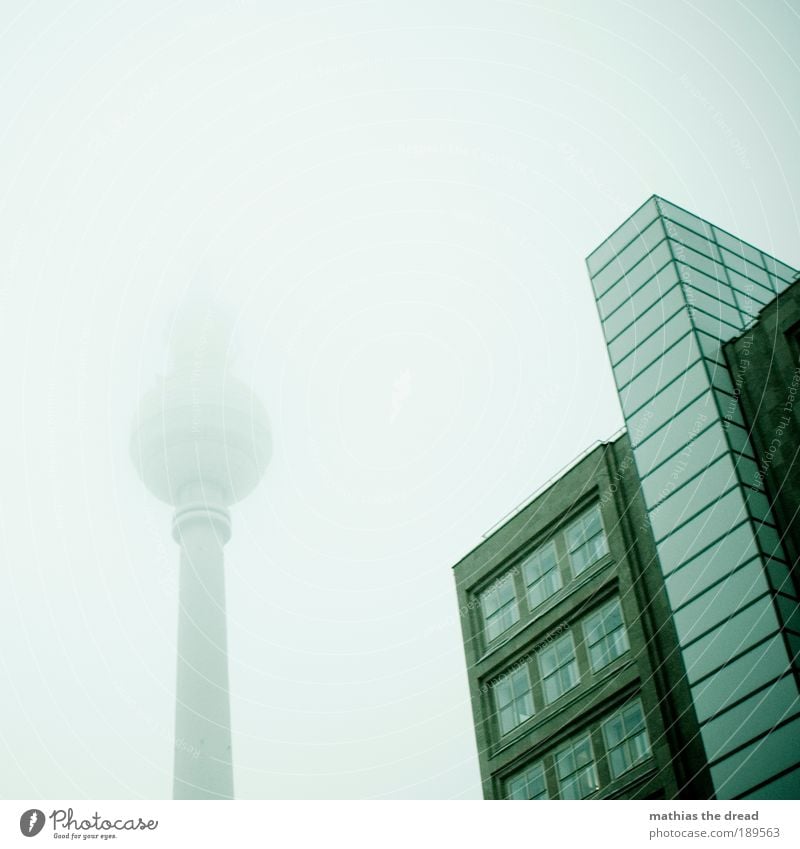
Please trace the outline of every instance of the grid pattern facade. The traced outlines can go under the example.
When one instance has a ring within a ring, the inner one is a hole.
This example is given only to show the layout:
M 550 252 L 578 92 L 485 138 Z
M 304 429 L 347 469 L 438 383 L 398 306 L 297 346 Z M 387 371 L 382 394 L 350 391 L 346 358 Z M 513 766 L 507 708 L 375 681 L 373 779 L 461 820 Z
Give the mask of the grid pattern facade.
M 709 798 L 711 785 L 663 583 L 627 436 L 598 445 L 454 566 L 484 795 L 489 799 L 630 798 Z M 503 604 L 515 610 L 498 632 L 496 610 Z
M 797 275 L 797 271 L 699 218 L 654 196 L 588 257 L 587 263 L 659 559 L 716 795 L 720 798 L 771 798 L 775 795 L 800 797 L 800 702 L 797 673 L 789 638 L 797 619 L 798 601 L 789 566 L 739 404 L 735 385 L 722 349 L 725 342 L 738 335 Z

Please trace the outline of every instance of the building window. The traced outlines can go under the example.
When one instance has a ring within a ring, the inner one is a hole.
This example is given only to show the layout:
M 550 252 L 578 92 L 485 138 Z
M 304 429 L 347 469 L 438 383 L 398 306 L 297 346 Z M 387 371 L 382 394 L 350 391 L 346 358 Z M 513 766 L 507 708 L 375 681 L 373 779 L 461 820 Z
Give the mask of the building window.
M 584 634 L 592 670 L 596 672 L 630 649 L 620 604 L 618 599 L 614 599 L 583 621 Z
M 544 691 L 545 703 L 550 704 L 568 690 L 579 683 L 579 674 L 573 639 L 571 634 L 567 634 L 539 653 L 539 660 Z
M 616 778 L 636 764 L 648 757 L 651 751 L 641 701 L 637 700 L 627 705 L 603 724 L 603 730 L 612 776 Z
M 533 715 L 534 711 L 530 680 L 526 664 L 518 669 L 498 679 L 492 686 L 501 734 L 505 734 L 512 730 Z
M 524 800 L 549 799 L 545 779 L 544 766 L 539 762 L 528 767 L 508 780 L 506 784 L 506 795 L 507 799 Z
M 574 575 L 579 574 L 592 564 L 608 553 L 608 546 L 602 523 L 599 506 L 595 506 L 567 528 L 566 533 L 567 546 Z
M 555 753 L 556 772 L 559 784 L 559 791 L 561 799 L 583 799 L 599 789 L 599 784 L 590 737 L 588 733 L 584 736 L 573 741 Z
M 496 581 L 490 588 L 482 594 L 481 599 L 486 629 L 486 637 L 489 643 L 519 620 L 519 614 L 513 577 L 510 573 Z
M 524 562 L 523 573 L 527 591 L 529 606 L 532 610 L 551 596 L 563 586 L 557 563 L 554 544 L 551 542 L 533 554 Z

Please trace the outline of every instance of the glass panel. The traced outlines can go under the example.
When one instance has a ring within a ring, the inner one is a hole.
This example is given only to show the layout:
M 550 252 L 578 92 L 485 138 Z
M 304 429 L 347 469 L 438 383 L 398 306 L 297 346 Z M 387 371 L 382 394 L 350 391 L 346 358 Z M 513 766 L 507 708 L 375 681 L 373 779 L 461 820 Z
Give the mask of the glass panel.
M 720 423 L 714 423 L 703 431 L 681 451 L 664 462 L 642 479 L 642 488 L 647 504 L 653 507 L 711 464 L 729 449 Z
M 567 634 L 539 653 L 539 661 L 546 704 L 551 703 L 569 689 L 577 684 L 579 680 L 573 639 L 571 634 Z
M 727 711 L 701 728 L 701 734 L 709 761 L 713 761 L 743 742 L 772 728 L 800 708 L 800 696 L 791 678 L 785 678 L 756 693 L 748 699 Z
M 546 786 L 544 769 L 541 763 L 536 763 L 510 779 L 506 783 L 507 798 L 512 799 L 532 800 L 549 798 Z
M 775 294 L 772 290 L 768 275 L 764 270 L 758 270 L 756 281 L 741 275 L 729 268 L 728 273 L 731 284 L 738 291 L 737 298 L 740 308 L 745 308 L 745 301 L 749 299 L 752 303 L 750 310 L 755 315 L 756 305 L 763 305 L 770 302 L 775 298 Z
M 687 370 L 685 374 L 663 389 L 660 393 L 645 403 L 637 410 L 632 408 L 625 411 L 626 418 L 640 411 L 650 410 L 652 417 L 663 422 L 699 395 L 702 390 L 708 387 L 708 379 L 702 361 Z
M 797 788 L 800 784 L 800 766 L 796 769 L 784 774 L 779 778 L 762 785 L 756 790 L 744 794 L 740 797 L 747 800 L 789 800 L 796 801 L 798 796 Z
M 726 364 L 723 364 L 712 361 L 707 361 L 707 366 L 712 384 L 717 388 L 722 390 L 732 396 L 734 395 L 734 389 L 729 370 Z
M 560 589 L 562 585 L 562 581 L 557 562 L 554 544 L 551 542 L 530 556 L 523 564 L 523 573 L 528 595 L 529 606 L 532 610 Z
M 640 441 L 635 447 L 635 453 L 640 476 L 644 477 L 655 467 L 674 454 L 691 441 L 692 438 L 704 430 L 717 416 L 717 410 L 712 393 L 707 391 L 674 416 L 668 423 L 654 432 L 644 434 L 644 442 Z
M 627 423 L 628 432 L 632 445 L 636 448 L 637 464 L 641 474 L 645 474 L 639 460 L 640 456 L 648 471 L 662 460 L 666 454 L 656 461 L 654 457 L 655 453 L 660 453 L 656 447 L 663 436 L 656 439 L 652 446 L 645 447 L 645 443 L 653 436 L 663 430 L 677 433 L 684 432 L 687 440 L 715 416 L 706 414 L 705 409 L 714 410 L 703 391 L 709 388 L 703 385 L 693 396 L 687 393 L 680 380 L 667 388 L 654 400 L 628 418 Z M 704 370 L 694 365 L 693 370 L 701 381 L 705 376 Z M 665 442 L 673 442 L 671 435 Z M 690 414 L 689 408 L 694 409 Z
M 727 434 L 732 448 L 739 453 L 743 453 L 754 457 L 754 450 L 750 443 L 747 430 L 729 421 L 725 426 L 725 430 Z
M 622 249 L 644 230 L 656 219 L 658 215 L 654 200 L 651 198 L 625 222 L 607 239 L 592 252 L 587 259 L 587 265 L 590 275 L 593 275 L 611 260 Z
M 743 493 L 750 513 L 756 521 L 760 521 L 765 520 L 774 524 L 769 502 L 765 495 L 760 492 L 744 486 Z
M 791 283 L 798 275 L 798 270 L 794 269 L 780 261 L 766 254 L 762 254 L 763 258 L 764 264 L 773 281 L 773 285 L 776 285 L 776 279 L 782 281 L 783 286 L 776 286 L 776 290 L 779 291 L 785 288 L 785 284 Z
M 629 646 L 621 609 L 619 599 L 615 599 L 584 620 L 583 625 L 586 643 L 592 669 L 595 672 L 601 669 L 628 650 Z
M 796 742 L 800 735 L 800 718 L 774 731 L 766 737 L 760 739 L 711 768 L 712 779 L 719 798 L 733 798 L 765 780 L 792 766 L 797 760 Z
M 713 631 L 690 645 L 683 648 L 683 656 L 689 682 L 693 683 L 729 661 L 730 658 L 740 653 L 769 635 L 778 632 L 779 626 L 772 602 L 769 597 L 764 597 L 736 615 Z
M 603 322 L 604 335 L 607 340 L 612 340 L 608 349 L 614 351 L 613 355 L 617 360 L 631 349 L 637 340 L 641 340 L 653 332 L 680 309 L 686 310 L 686 303 L 673 265 L 668 267 L 639 290 L 625 307 L 616 311 Z M 627 337 L 628 342 L 618 342 L 616 337 Z
M 513 574 L 508 573 L 499 579 L 486 591 L 481 596 L 486 632 L 486 639 L 490 642 L 518 621 L 519 615 L 513 578 Z
M 724 266 L 688 248 L 684 248 L 681 256 L 675 251 L 676 259 L 685 264 L 681 266 L 683 270 L 681 278 L 684 282 L 690 284 L 696 289 L 715 299 L 725 302 L 729 306 L 736 308 L 737 304 L 727 278 Z
M 730 574 L 727 578 L 709 589 L 690 603 L 674 613 L 674 622 L 683 642 L 688 642 L 710 628 L 726 619 L 742 606 L 769 591 L 768 584 L 759 558 L 753 560 L 747 565 Z
M 647 367 L 630 382 L 626 387 L 620 388 L 619 392 L 623 408 L 633 410 L 639 408 L 662 388 L 681 376 L 687 369 L 700 360 L 700 352 L 692 334 L 686 336 L 654 363 Z
M 789 591 L 793 592 L 793 583 L 787 565 L 780 561 L 773 559 L 768 559 L 766 563 L 766 570 L 771 587 L 776 591 Z
M 597 304 L 603 323 L 610 326 L 608 333 L 615 333 L 626 326 L 653 306 L 678 283 L 677 274 L 672 264 L 661 265 L 655 275 L 640 281 L 634 280 L 633 276 L 625 279 L 611 289 Z
M 800 708 L 800 696 L 791 678 L 783 678 L 763 690 L 760 690 L 749 698 L 704 725 L 700 730 L 709 760 L 714 760 L 733 748 L 741 745 L 744 739 L 752 738 L 770 729 Z
M 722 246 L 721 251 L 722 261 L 732 273 L 736 274 L 737 279 L 751 280 L 769 290 L 773 298 L 775 293 L 771 291 L 771 283 L 768 275 L 761 262 L 760 255 L 754 251 L 751 259 L 741 255 L 741 253 L 733 252 Z M 740 288 L 744 288 L 737 283 Z
M 782 544 L 778 535 L 775 529 L 767 525 L 759 524 L 756 529 L 756 534 L 758 538 L 761 549 L 767 557 L 771 557 L 776 556 L 784 560 Z
M 749 262 L 759 266 L 763 265 L 762 257 L 759 251 L 723 230 L 714 226 L 714 234 L 721 247 L 729 251 L 736 256 L 741 257 Z
M 668 236 L 675 242 L 674 251 L 677 260 L 681 260 L 680 248 L 690 249 L 714 260 L 718 259 L 717 247 L 714 241 L 674 222 L 670 221 L 666 223 Z
M 677 562 L 679 557 L 687 559 L 695 555 L 709 544 L 746 519 L 747 513 L 743 497 L 737 488 L 721 498 L 693 519 L 690 520 L 657 544 L 659 555 L 667 563 Z
M 736 398 L 715 389 L 715 393 L 721 414 L 724 418 L 735 422 L 745 428 L 744 420 Z
M 638 276 L 642 282 L 654 273 L 663 263 L 663 259 L 656 266 L 653 248 L 666 239 L 660 220 L 656 220 L 643 230 L 628 247 L 622 249 L 611 262 L 593 276 L 592 281 L 596 292 L 599 296 L 609 290 L 613 284 L 625 275 L 633 277 Z M 643 267 L 637 275 L 631 275 L 630 271 L 638 263 L 637 268 Z
M 658 198 L 658 206 L 662 215 L 676 223 L 684 226 L 706 236 L 712 236 L 712 231 L 710 225 L 705 221 L 697 216 L 663 199 Z M 669 233 L 670 221 L 664 221 Z
M 727 323 L 719 318 L 718 316 L 710 315 L 699 310 L 692 310 L 691 317 L 696 329 L 701 330 L 722 340 L 726 341 L 741 333 L 742 327 L 740 321 L 733 325 Z
M 644 369 L 654 362 L 677 342 L 692 331 L 692 326 L 689 320 L 687 311 L 681 310 L 647 339 L 639 344 L 614 366 L 614 372 L 618 386 L 623 386 Z
M 749 523 L 744 523 L 721 540 L 687 563 L 681 553 L 676 561 L 662 563 L 665 574 L 669 573 L 665 581 L 668 596 L 673 609 L 687 603 L 740 565 L 755 557 L 757 552 L 753 535 Z
M 576 799 L 585 798 L 599 788 L 590 737 L 586 736 L 570 743 L 556 753 L 555 758 L 556 770 L 559 784 L 560 798 L 565 799 Z
M 695 308 L 701 310 L 705 313 L 722 320 L 739 329 L 743 326 L 740 314 L 737 308 L 729 305 L 699 289 L 693 284 L 683 286 L 687 301 L 695 313 Z M 703 276 L 697 272 L 693 272 L 693 279 Z
M 745 485 L 753 487 L 763 491 L 763 482 L 758 465 L 752 460 L 743 456 L 734 454 L 733 456 L 736 467 L 741 480 Z
M 776 597 L 778 608 L 779 618 L 783 627 L 800 633 L 800 609 L 796 596 L 788 597 L 784 595 L 779 595 Z
M 603 724 L 603 732 L 609 759 L 612 776 L 615 778 L 650 754 L 650 745 L 645 723 L 641 702 L 637 700 L 622 709 Z
M 595 506 L 566 528 L 565 534 L 570 562 L 572 566 L 573 574 L 577 576 L 590 565 L 598 560 L 608 553 L 608 547 L 600 515 L 599 507 Z
M 709 678 L 692 687 L 692 693 L 698 718 L 701 723 L 730 704 L 744 697 L 758 687 L 785 672 L 788 667 L 788 659 L 781 636 L 778 636 L 756 647 Z
M 499 725 L 501 734 L 506 734 L 534 715 L 530 681 L 527 664 L 522 667 L 497 680 L 493 686 Z
M 656 506 L 649 514 L 649 517 L 655 539 L 662 539 L 669 534 L 677 527 L 732 488 L 739 485 L 732 462 L 727 455 L 723 455 L 703 472 Z
M 613 318 L 620 328 L 625 326 L 657 303 L 678 281 L 677 273 L 668 256 L 654 273 L 646 277 L 632 273 L 609 290 L 598 302 L 598 309 L 602 320 L 609 321 Z
M 717 362 L 724 362 L 724 356 L 722 352 L 722 344 L 718 338 L 697 330 L 697 338 L 704 357 Z

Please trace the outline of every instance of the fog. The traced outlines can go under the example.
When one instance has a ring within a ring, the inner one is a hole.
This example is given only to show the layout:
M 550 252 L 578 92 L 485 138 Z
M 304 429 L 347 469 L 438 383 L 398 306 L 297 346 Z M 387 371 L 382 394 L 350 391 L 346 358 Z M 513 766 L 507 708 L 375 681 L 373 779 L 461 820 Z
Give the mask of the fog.
M 233 536 L 225 551 L 236 796 L 243 798 L 479 798 L 480 787 L 452 567 L 497 521 L 578 453 L 623 424 L 583 258 L 653 192 L 660 194 L 798 266 L 800 19 L 792 3 L 676 2 L 359 2 L 25 3 L 6 0 L 0 12 L 0 342 L 2 386 L 0 520 L 0 794 L 7 798 L 169 798 L 172 778 L 178 550 L 170 535 L 171 508 L 147 493 L 128 456 L 131 424 L 139 400 L 192 339 L 179 335 L 202 296 L 225 314 L 225 337 L 211 341 L 270 411 L 273 459 L 259 488 L 232 509 Z

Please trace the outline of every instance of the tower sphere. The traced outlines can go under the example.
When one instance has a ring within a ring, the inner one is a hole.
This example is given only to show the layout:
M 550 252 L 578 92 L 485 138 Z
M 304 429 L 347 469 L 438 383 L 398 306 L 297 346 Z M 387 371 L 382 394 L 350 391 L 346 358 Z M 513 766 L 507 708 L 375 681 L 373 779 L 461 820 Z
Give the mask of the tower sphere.
M 131 443 L 131 456 L 138 473 L 151 493 L 164 502 L 177 506 L 188 498 L 211 492 L 225 506 L 238 502 L 253 490 L 265 472 L 271 453 L 271 437 L 268 416 L 261 402 L 247 386 L 223 367 L 178 363 L 178 368 L 144 395 L 134 422 Z

